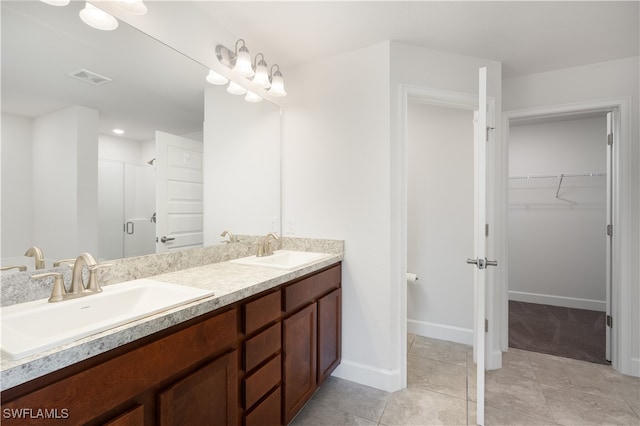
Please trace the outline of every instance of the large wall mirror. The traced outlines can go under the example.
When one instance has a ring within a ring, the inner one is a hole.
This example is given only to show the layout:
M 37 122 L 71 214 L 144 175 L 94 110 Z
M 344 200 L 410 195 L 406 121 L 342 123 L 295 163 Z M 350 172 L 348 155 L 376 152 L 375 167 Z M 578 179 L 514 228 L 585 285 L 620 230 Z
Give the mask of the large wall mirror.
M 35 1 L 2 1 L 2 189 L 2 265 L 34 262 L 23 255 L 32 244 L 41 248 L 48 263 L 87 251 L 104 260 L 221 243 L 220 233 L 226 229 L 234 233 L 258 235 L 280 230 L 280 108 L 266 101 L 254 105 L 227 93 L 224 86 L 210 86 L 205 80 L 208 68 L 157 40 L 122 22 L 115 31 L 100 31 L 85 25 L 78 16 L 85 2 L 73 2 L 62 8 Z M 181 205 L 191 203 L 189 211 L 160 219 L 158 193 Z M 170 148 L 159 148 L 159 139 L 186 140 L 195 150 L 176 153 Z M 201 178 L 189 187 L 182 182 L 180 171 L 201 167 Z M 168 168 L 178 169 L 178 177 L 164 184 Z M 162 247 L 155 239 L 164 235 L 170 242 Z M 165 221 L 161 236 L 157 231 L 161 219 Z M 164 165 L 158 165 L 162 153 L 167 154 Z M 113 129 L 123 129 L 125 134 L 113 134 Z M 200 189 L 200 200 L 192 194 Z

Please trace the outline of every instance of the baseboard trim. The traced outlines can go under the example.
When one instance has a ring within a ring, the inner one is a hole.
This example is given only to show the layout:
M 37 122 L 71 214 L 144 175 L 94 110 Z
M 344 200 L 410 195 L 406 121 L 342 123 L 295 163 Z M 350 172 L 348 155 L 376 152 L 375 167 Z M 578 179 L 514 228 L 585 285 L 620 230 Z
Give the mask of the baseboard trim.
M 415 320 L 407 319 L 407 331 L 420 336 L 470 345 L 473 345 L 473 329 L 464 328 Z
M 388 370 L 343 359 L 340 364 L 331 375 L 333 376 L 371 387 L 389 392 L 394 392 L 402 389 L 401 377 L 400 370 Z
M 631 375 L 636 377 L 640 377 L 640 358 L 631 358 Z
M 551 295 L 514 291 L 508 291 L 509 300 L 531 303 L 542 304 L 564 307 L 597 311 L 606 312 L 606 301 L 595 300 Z

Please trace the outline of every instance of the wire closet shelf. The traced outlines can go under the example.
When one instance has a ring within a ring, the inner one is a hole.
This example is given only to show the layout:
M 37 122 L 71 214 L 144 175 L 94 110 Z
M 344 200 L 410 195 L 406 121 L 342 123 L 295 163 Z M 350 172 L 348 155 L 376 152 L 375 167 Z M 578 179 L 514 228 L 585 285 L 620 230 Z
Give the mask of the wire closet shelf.
M 509 181 L 515 182 L 525 182 L 533 180 L 546 180 L 548 183 L 550 179 L 554 181 L 557 179 L 557 186 L 555 196 L 555 198 L 559 198 L 559 193 L 565 178 L 583 178 L 602 177 L 606 177 L 606 173 L 597 172 L 595 173 L 569 173 L 549 174 L 514 176 L 509 177 Z M 509 189 L 514 189 L 510 182 Z M 516 185 L 516 187 L 521 187 L 522 189 L 523 185 Z

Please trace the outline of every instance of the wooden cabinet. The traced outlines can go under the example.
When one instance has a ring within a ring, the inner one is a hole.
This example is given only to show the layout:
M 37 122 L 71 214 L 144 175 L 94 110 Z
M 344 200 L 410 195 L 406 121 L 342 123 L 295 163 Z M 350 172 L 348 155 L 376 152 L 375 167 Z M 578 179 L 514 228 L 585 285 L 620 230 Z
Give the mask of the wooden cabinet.
M 283 322 L 284 382 L 284 424 L 289 423 L 297 413 L 311 397 L 319 386 L 339 364 L 341 359 L 341 269 L 339 265 L 290 285 L 284 289 L 284 304 L 287 315 Z
M 2 392 L 2 424 L 41 425 L 50 423 L 122 426 L 178 425 L 273 426 L 288 424 L 340 362 L 341 346 L 341 265 L 337 264 L 318 272 L 170 328 L 11 389 Z
M 233 351 L 207 364 L 159 393 L 158 397 L 159 421 L 160 426 L 178 425 L 193 426 L 207 425 L 214 426 L 235 426 L 237 422 L 237 353 Z

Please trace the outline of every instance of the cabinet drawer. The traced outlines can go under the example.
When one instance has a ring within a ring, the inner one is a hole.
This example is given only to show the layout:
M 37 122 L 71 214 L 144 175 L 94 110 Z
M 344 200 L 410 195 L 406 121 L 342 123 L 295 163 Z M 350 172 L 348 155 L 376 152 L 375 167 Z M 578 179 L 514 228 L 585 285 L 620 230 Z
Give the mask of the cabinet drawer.
M 258 299 L 244 305 L 244 333 L 249 334 L 257 330 L 267 324 L 278 319 L 281 314 L 281 299 L 280 290 L 261 297 Z
M 281 380 L 281 355 L 278 355 L 261 368 L 244 379 L 244 408 L 249 409 L 270 390 L 275 386 L 279 384 Z
M 142 405 L 138 405 L 114 419 L 104 424 L 104 426 L 144 426 L 144 408 Z
M 253 409 L 250 413 L 246 415 L 244 425 L 247 426 L 263 426 L 267 425 L 274 426 L 282 424 L 281 415 L 281 387 L 276 387 L 268 397 Z
M 244 343 L 244 371 L 249 372 L 258 365 L 281 349 L 281 323 L 277 323 Z
M 337 265 L 316 275 L 304 279 L 285 288 L 285 311 L 290 312 L 316 299 L 320 296 L 332 290 L 340 287 L 341 279 L 341 266 Z

